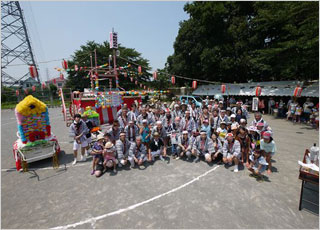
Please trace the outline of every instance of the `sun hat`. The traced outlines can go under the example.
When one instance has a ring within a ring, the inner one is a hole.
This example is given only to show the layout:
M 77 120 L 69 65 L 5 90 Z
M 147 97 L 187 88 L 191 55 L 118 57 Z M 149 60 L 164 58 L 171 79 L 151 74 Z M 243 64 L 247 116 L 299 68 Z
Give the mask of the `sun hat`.
M 240 118 L 240 123 L 242 123 L 246 122 L 246 120 L 242 118 L 241 120 Z
M 231 130 L 239 129 L 238 128 L 238 126 L 236 124 L 232 124 L 231 126 Z
M 251 126 L 247 129 L 250 131 L 255 131 L 256 133 L 257 130 L 255 126 Z
M 221 124 L 225 124 L 226 126 L 226 122 L 225 121 L 221 121 L 220 124 L 221 126 Z
M 228 111 L 231 111 L 231 108 L 229 107 L 228 106 L 226 110 Z
M 236 118 L 236 116 L 237 115 L 233 114 L 229 117 L 232 118 Z
M 161 121 L 157 121 L 156 124 L 162 124 L 162 122 Z
M 97 137 L 97 141 L 100 141 L 98 140 L 104 139 L 104 135 L 103 134 L 99 134 Z
M 145 118 L 144 120 L 143 118 L 142 123 L 148 123 L 148 122 Z
M 184 134 L 188 134 L 188 132 L 189 131 L 185 130 L 181 133 Z
M 106 149 L 111 149 L 113 147 L 113 143 L 111 142 L 107 142 L 105 146 Z
M 155 136 L 159 136 L 159 134 L 160 133 L 156 132 L 152 135 Z

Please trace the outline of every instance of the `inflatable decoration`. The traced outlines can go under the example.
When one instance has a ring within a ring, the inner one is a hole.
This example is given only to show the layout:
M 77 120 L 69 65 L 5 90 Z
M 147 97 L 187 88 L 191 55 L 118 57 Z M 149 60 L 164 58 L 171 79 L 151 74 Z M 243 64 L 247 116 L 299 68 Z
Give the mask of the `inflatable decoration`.
M 49 119 L 49 115 L 47 106 L 42 102 L 36 98 L 30 95 L 23 99 L 20 103 L 18 103 L 15 109 L 15 113 L 17 121 L 18 127 L 17 125 L 18 133 L 17 131 L 18 140 L 14 143 L 13 148 L 14 158 L 15 158 L 17 170 L 21 170 L 21 160 L 23 163 L 23 165 L 27 166 L 27 163 L 51 157 L 56 154 L 60 153 L 60 148 L 57 140 L 55 136 L 51 133 L 51 128 Z M 24 166 L 24 172 L 26 169 Z

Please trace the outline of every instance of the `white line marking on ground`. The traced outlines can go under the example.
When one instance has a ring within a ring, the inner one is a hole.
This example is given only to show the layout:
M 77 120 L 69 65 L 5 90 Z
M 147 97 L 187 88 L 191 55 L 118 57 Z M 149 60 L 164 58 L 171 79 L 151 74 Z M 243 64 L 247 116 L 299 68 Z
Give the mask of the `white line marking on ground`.
M 95 222 L 95 221 L 103 219 L 110 216 L 117 215 L 127 211 L 132 210 L 138 207 L 151 202 L 169 194 L 177 191 L 191 184 L 200 179 L 200 178 L 205 176 L 219 167 L 219 165 L 218 165 L 190 181 L 184 184 L 169 191 L 144 201 L 130 206 L 126 208 L 120 209 L 116 211 L 112 212 L 106 214 L 91 218 L 85 219 L 87 220 L 81 221 L 76 223 L 63 226 L 60 226 L 52 228 L 50 229 L 64 229 L 73 227 L 74 228 L 80 225 L 84 225 L 83 224 Z

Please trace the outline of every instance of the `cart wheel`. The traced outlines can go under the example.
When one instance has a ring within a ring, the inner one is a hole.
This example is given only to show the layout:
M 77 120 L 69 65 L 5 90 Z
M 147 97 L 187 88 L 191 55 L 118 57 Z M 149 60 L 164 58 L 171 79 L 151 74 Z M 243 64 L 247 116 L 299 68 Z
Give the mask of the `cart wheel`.
M 26 161 L 22 161 L 22 164 L 23 172 L 28 172 L 28 163 Z

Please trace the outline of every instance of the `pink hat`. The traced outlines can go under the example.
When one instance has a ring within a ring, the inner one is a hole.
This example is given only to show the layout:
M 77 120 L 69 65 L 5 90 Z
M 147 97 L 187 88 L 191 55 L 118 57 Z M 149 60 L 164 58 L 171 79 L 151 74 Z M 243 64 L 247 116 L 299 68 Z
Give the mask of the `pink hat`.
M 264 132 L 263 134 L 263 138 L 265 138 L 269 139 L 271 137 L 271 133 L 267 131 L 268 132 Z
M 258 124 L 257 122 L 257 126 L 264 126 L 264 123 L 263 122 L 259 122 Z
M 233 138 L 235 136 L 231 133 L 228 133 L 226 136 L 226 138 L 231 137 Z

